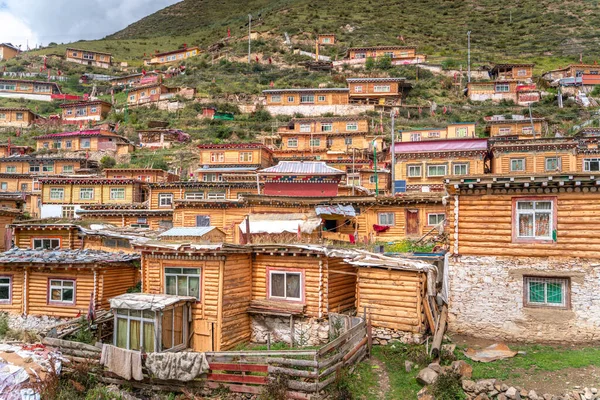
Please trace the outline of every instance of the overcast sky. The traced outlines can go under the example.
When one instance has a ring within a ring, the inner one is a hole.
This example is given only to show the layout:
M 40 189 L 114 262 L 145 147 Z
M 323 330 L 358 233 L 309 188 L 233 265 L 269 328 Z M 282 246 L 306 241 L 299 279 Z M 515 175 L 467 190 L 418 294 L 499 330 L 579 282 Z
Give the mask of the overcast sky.
M 7 42 L 20 45 L 24 51 L 28 40 L 31 48 L 38 44 L 46 45 L 51 42 L 66 43 L 84 39 L 99 39 L 122 29 L 128 25 L 156 11 L 178 2 L 181 0 L 0 0 L 0 43 Z

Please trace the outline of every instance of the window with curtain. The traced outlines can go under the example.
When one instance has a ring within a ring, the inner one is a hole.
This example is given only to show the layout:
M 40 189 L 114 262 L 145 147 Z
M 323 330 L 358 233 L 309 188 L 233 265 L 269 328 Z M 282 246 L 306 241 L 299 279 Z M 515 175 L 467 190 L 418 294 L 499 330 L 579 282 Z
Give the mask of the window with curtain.
M 147 352 L 155 352 L 155 312 L 148 310 L 134 310 L 118 309 L 116 312 L 116 322 L 115 326 L 116 330 L 114 344 L 118 347 L 133 350 L 141 350 L 142 348 Z
M 270 298 L 280 300 L 296 300 L 294 301 L 302 300 L 302 274 L 299 272 L 275 271 L 270 271 L 269 276 L 269 292 Z
M 177 268 L 169 267 L 165 269 L 165 292 L 166 294 L 195 297 L 196 299 L 200 299 L 200 268 Z
M 553 240 L 553 201 L 534 201 L 524 200 L 516 202 L 516 219 L 517 237 L 522 238 L 548 240 Z

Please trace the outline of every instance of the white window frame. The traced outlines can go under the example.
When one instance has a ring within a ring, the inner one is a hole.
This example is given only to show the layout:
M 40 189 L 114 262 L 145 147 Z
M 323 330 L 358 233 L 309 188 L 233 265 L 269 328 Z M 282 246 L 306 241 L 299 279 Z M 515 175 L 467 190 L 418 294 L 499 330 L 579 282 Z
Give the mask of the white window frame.
M 467 138 L 468 136 L 468 128 L 466 127 L 459 127 L 461 128 L 456 128 L 456 137 L 459 138 Z
M 59 304 L 72 305 L 76 303 L 76 280 L 72 279 L 59 279 L 49 278 L 48 304 Z M 60 290 L 61 294 L 61 300 L 56 300 L 52 299 L 52 294 L 53 290 Z M 72 290 L 72 300 L 64 300 L 64 295 L 66 290 Z M 71 283 L 71 286 L 65 286 L 65 283 Z
M 32 241 L 32 249 L 44 249 L 51 250 L 62 247 L 61 246 L 61 239 L 59 238 L 33 238 Z
M 211 152 L 210 155 L 210 159 L 212 163 L 219 163 L 224 162 L 225 158 L 225 154 L 222 152 Z
M 110 200 L 125 200 L 126 196 L 126 192 L 125 188 L 110 188 L 109 196 Z
M 512 128 L 510 127 L 500 127 L 498 131 L 498 134 L 501 135 L 510 135 L 512 132 Z
M 252 162 L 253 160 L 253 153 L 251 152 L 240 152 L 239 155 L 239 162 Z
M 321 123 L 320 128 L 321 132 L 332 132 L 333 130 L 333 124 L 331 123 Z
M 525 276 L 523 277 L 525 297 L 524 298 L 524 306 L 527 307 L 561 308 L 569 308 L 570 286 L 570 278 L 541 277 L 539 276 Z M 544 284 L 544 302 L 531 302 L 530 297 L 531 283 L 540 284 Z M 560 284 L 562 297 L 560 303 L 548 302 L 548 284 Z
M 288 138 L 287 141 L 287 147 L 293 148 L 297 148 L 298 146 L 298 138 Z
M 0 185 L 0 189 L 3 190 L 8 190 L 8 183 L 6 182 L 1 182 Z
M 380 212 L 382 213 L 378 213 L 378 224 L 384 226 L 395 226 L 395 213 L 391 212 Z
M 270 299 L 290 301 L 303 301 L 304 284 L 303 273 L 295 271 L 275 270 L 269 270 L 269 297 Z M 287 276 L 289 275 L 299 276 L 300 283 L 299 286 L 299 297 L 288 296 L 287 291 Z M 272 283 L 272 276 L 275 274 L 280 275 L 284 275 L 284 284 L 285 296 L 274 296 L 272 293 L 273 286 Z
M 80 188 L 79 193 L 79 199 L 82 200 L 93 200 L 94 198 L 95 192 L 94 188 Z
M 351 146 L 353 143 L 353 139 L 350 135 L 350 137 L 345 137 L 344 140 L 344 144 L 347 146 Z
M 427 165 L 427 177 L 439 177 L 446 176 L 447 174 L 447 165 Z M 439 168 L 443 168 L 444 173 L 442 174 L 434 173 L 433 175 L 431 172 L 432 167 L 433 168 L 437 169 Z
M 413 142 L 417 141 L 421 141 L 421 133 L 411 133 L 410 136 L 410 141 Z
M 355 85 L 354 88 L 354 92 L 357 93 L 361 93 L 363 92 L 363 88 L 362 85 Z
M 469 163 L 457 163 L 452 165 L 452 169 L 453 175 L 468 175 L 469 173 Z M 459 172 L 457 172 L 457 167 L 460 167 L 462 170 L 464 166 L 465 173 Z
M 324 95 L 318 95 L 317 98 L 317 102 L 325 102 L 326 100 L 326 96 Z
M 422 175 L 422 166 L 420 165 L 408 165 L 407 168 L 407 177 L 412 178 L 421 177 Z M 414 171 L 418 171 L 418 173 L 416 172 Z
M 369 183 L 374 184 L 378 183 L 378 176 L 376 175 L 370 175 L 369 178 Z
M 65 173 L 73 173 L 74 171 L 74 166 L 72 165 L 64 165 L 62 168 L 62 172 Z
M 356 122 L 347 122 L 346 125 L 346 130 L 349 131 L 358 131 L 358 123 Z
M 8 289 L 8 298 L 4 299 L 0 297 L 0 304 L 11 304 L 12 302 L 12 276 L 8 275 L 0 275 L 0 287 L 7 287 Z M 8 282 L 3 281 L 8 279 Z
M 533 128 L 530 126 L 523 126 L 521 130 L 522 134 L 527 135 L 532 135 L 533 133 Z
M 281 103 L 281 95 L 271 95 L 271 102 L 274 103 Z
M 64 200 L 64 192 L 65 192 L 64 188 L 50 188 L 50 200 Z
M 18 172 L 16 170 L 16 166 L 6 166 L 5 171 L 7 173 L 14 173 Z
M 526 170 L 526 159 L 524 158 L 516 158 L 514 159 L 510 159 L 510 172 L 525 172 Z M 522 169 L 517 169 L 517 162 L 521 162 L 522 164 Z
M 516 224 L 515 229 L 517 239 L 547 240 L 552 240 L 554 225 L 554 201 L 548 200 L 522 199 L 524 200 L 517 200 L 515 204 L 515 220 L 512 224 Z M 536 228 L 536 216 L 539 214 L 549 215 L 549 219 L 548 236 L 535 236 Z M 521 215 L 531 215 L 533 223 L 532 228 L 533 235 L 529 236 L 523 235 L 521 234 L 519 221 Z M 533 209 L 520 209 L 519 206 L 522 203 L 533 203 Z M 548 209 L 543 208 L 537 209 L 538 203 L 550 203 L 550 208 Z
M 299 131 L 303 133 L 310 133 L 311 131 L 311 124 L 300 124 Z
M 319 138 L 311 138 L 309 142 L 309 146 L 314 147 L 320 147 L 321 143 L 321 139 Z
M 172 193 L 160 193 L 158 197 L 158 203 L 159 207 L 172 207 L 173 203 L 173 197 L 174 197 Z
M 224 192 L 208 192 L 207 195 L 207 199 L 210 200 L 225 200 L 226 198 L 226 193 Z
M 315 102 L 315 98 L 314 94 L 305 94 L 300 96 L 300 104 L 312 104 Z
M 508 84 L 496 84 L 494 88 L 495 92 L 498 93 L 509 93 L 510 91 L 510 85 Z
M 428 132 L 427 137 L 430 138 L 440 138 L 440 133 L 439 131 L 435 131 L 433 132 Z
M 186 200 L 204 200 L 204 192 L 186 192 L 185 195 L 184 194 Z
M 295 101 L 295 97 L 293 96 L 287 96 L 287 102 L 290 103 L 294 103 Z
M 436 226 L 445 221 L 446 219 L 446 214 L 444 213 L 428 213 L 427 216 L 428 225 L 431 226 Z M 441 221 L 440 219 L 441 216 Z
M 91 148 L 91 139 L 89 138 L 82 138 L 80 144 L 81 142 L 81 148 L 83 149 L 87 149 Z
M 596 172 L 600 171 L 600 158 L 585 158 L 583 161 L 583 171 L 586 172 Z M 592 163 L 598 166 L 598 168 L 596 169 L 591 169 L 591 168 Z
M 374 85 L 373 89 L 374 93 L 389 93 L 391 90 L 391 86 L 389 85 Z
M 113 344 L 117 347 L 118 332 L 117 334 L 118 319 L 122 319 L 127 321 L 126 345 L 126 349 L 130 350 L 130 335 L 131 321 L 140 321 L 140 329 L 139 327 L 140 336 L 138 340 L 141 348 L 148 349 L 150 348 L 144 342 L 144 325 L 147 323 L 153 325 L 155 334 L 154 335 L 154 340 L 153 347 L 155 352 L 159 351 L 157 347 L 161 345 L 161 341 L 156 336 L 157 329 L 156 325 L 157 321 L 156 314 L 157 312 L 149 310 L 139 310 L 117 309 L 115 312 L 114 331 L 113 338 Z M 139 316 L 132 316 L 131 312 L 139 312 Z M 183 311 L 183 316 L 186 317 L 186 309 L 184 306 Z M 151 313 L 153 317 L 144 316 L 145 313 Z M 184 332 L 187 324 L 183 324 Z M 184 343 L 186 343 L 186 339 L 184 336 Z M 173 310 L 171 309 L 166 312 Z
M 62 218 L 69 219 L 71 219 L 75 217 L 75 206 L 73 205 L 63 205 L 61 210 L 61 214 Z
M 202 289 L 202 270 L 200 267 L 196 268 L 168 266 L 167 266 L 164 269 L 165 280 L 164 283 L 164 293 L 174 295 L 195 297 L 198 301 L 202 297 L 200 297 Z M 198 292 L 197 296 L 189 295 L 189 279 L 186 279 L 187 283 L 186 291 L 188 292 L 184 294 L 179 293 L 179 279 L 184 277 L 188 278 L 193 277 L 198 279 Z M 175 293 L 168 293 L 167 288 L 167 277 L 175 277 Z M 179 272 L 175 272 L 176 268 L 180 270 Z M 185 273 L 185 271 L 193 272 L 195 273 Z M 171 270 L 169 272 L 166 270 Z

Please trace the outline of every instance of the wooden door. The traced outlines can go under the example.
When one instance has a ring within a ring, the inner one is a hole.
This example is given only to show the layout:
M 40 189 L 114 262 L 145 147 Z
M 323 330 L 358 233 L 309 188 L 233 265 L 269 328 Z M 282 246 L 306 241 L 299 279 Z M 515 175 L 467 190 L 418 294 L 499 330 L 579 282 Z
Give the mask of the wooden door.
M 420 234 L 419 233 L 419 211 L 415 209 L 408 209 L 406 212 L 406 236 L 416 235 Z
M 194 331 L 192 348 L 196 351 L 199 352 L 215 351 L 219 349 L 217 349 L 217 343 L 214 343 L 214 334 L 216 331 L 216 323 L 210 321 L 198 319 L 194 319 L 192 324 Z

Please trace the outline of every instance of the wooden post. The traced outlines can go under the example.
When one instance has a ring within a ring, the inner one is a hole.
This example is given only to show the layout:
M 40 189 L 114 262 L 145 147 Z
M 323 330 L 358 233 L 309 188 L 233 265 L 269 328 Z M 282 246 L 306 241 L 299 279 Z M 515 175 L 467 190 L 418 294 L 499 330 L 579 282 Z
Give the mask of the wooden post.
M 246 244 L 251 244 L 251 240 L 250 227 L 249 214 L 246 218 Z
M 442 308 L 442 312 L 441 312 L 438 324 L 436 327 L 435 333 L 432 342 L 431 350 L 431 354 L 434 358 L 438 358 L 440 351 L 441 346 L 446 328 L 446 324 L 448 315 L 448 307 L 445 303 Z
M 271 336 L 270 332 L 267 332 L 267 350 L 270 351 L 271 349 Z
M 294 344 L 294 324 L 293 315 L 290 315 L 290 348 L 293 348 Z
M 372 343 L 372 328 L 371 313 L 369 313 L 369 317 L 367 323 L 367 341 L 368 343 L 367 352 L 370 358 L 371 353 Z

